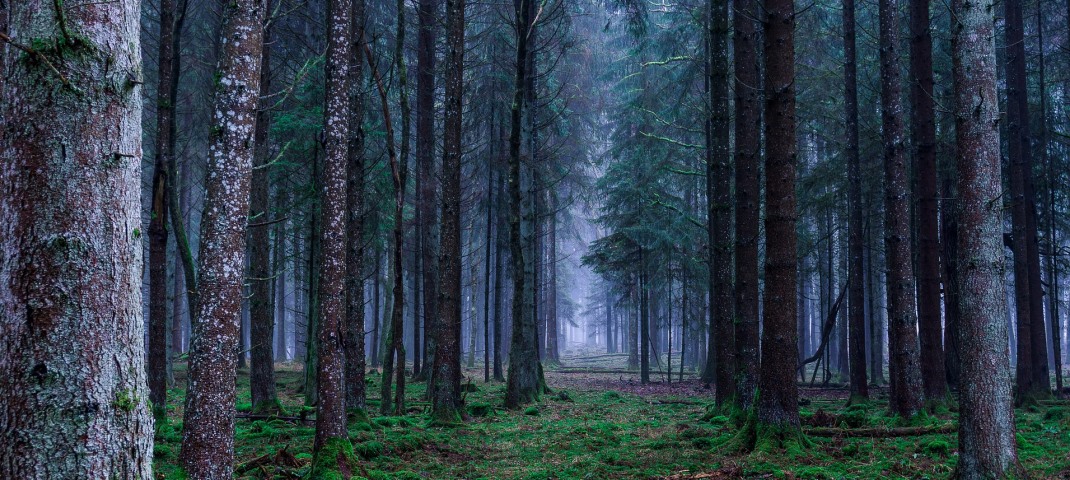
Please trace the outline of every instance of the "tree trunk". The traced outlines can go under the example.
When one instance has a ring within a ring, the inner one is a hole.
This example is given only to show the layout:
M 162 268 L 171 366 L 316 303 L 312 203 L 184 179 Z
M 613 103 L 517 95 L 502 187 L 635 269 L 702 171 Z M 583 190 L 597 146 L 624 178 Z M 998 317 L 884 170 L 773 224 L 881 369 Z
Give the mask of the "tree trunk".
M 1046 187 L 1047 221 L 1047 247 L 1048 251 L 1047 278 L 1049 287 L 1048 296 L 1048 317 L 1052 339 L 1052 358 L 1054 362 L 1057 393 L 1063 391 L 1061 348 L 1062 338 L 1060 327 L 1059 310 L 1058 266 L 1056 261 L 1055 218 L 1055 180 L 1053 173 L 1052 161 L 1049 151 L 1047 120 L 1047 108 L 1048 96 L 1046 86 L 1046 65 L 1044 49 L 1044 19 L 1043 4 L 1037 2 L 1037 29 L 1039 49 L 1038 81 L 1040 104 L 1038 134 L 1039 138 L 1038 145 L 1044 169 Z
M 711 294 L 710 324 L 712 328 L 715 357 L 716 404 L 720 406 L 729 405 L 735 394 L 735 334 L 734 295 L 732 281 L 732 235 L 732 213 L 730 136 L 729 88 L 731 72 L 728 59 L 729 19 L 728 0 L 709 0 L 709 49 L 710 55 L 709 76 L 710 126 L 707 137 L 707 183 L 708 213 L 707 230 L 710 249 L 709 287 Z
M 346 399 L 344 389 L 344 371 L 343 328 L 346 319 L 347 211 L 349 123 L 351 115 L 349 80 L 350 76 L 352 16 L 352 0 L 330 0 L 328 11 L 328 44 L 325 59 L 326 80 L 323 139 L 324 157 L 320 203 L 323 222 L 320 255 L 318 335 L 317 394 L 314 453 L 310 478 L 327 478 L 330 472 L 339 472 L 343 478 L 350 476 L 355 465 L 346 427 Z
M 735 283 L 736 405 L 747 412 L 753 407 L 759 369 L 759 310 L 758 253 L 760 186 L 759 171 L 761 159 L 761 66 L 758 49 L 760 45 L 759 5 L 757 0 L 738 0 L 733 18 L 734 34 L 733 40 L 735 88 Z
M 352 0 L 352 25 L 348 87 L 350 98 L 347 177 L 346 225 L 346 290 L 345 353 L 346 365 L 345 370 L 346 408 L 363 413 L 366 409 L 366 387 L 365 382 L 366 364 L 365 351 L 364 264 L 365 257 L 364 244 L 365 158 L 365 133 L 363 127 L 365 100 L 363 92 L 363 60 L 365 13 L 365 0 Z
M 175 120 L 174 102 L 177 91 L 177 73 L 174 67 L 174 60 L 176 55 L 175 26 L 176 5 L 174 0 L 161 0 L 159 8 L 160 14 L 156 126 L 155 153 L 149 233 L 149 333 L 148 364 L 150 396 L 154 415 L 159 422 L 166 419 L 168 373 L 167 330 L 167 255 L 168 232 L 166 227 L 169 189 L 167 168 L 174 154 Z
M 390 323 L 387 327 L 382 380 L 380 412 L 385 415 L 393 411 L 397 414 L 404 412 L 404 401 L 405 357 L 403 320 L 405 298 L 404 291 L 403 249 L 404 243 L 404 212 L 405 194 L 407 179 L 410 130 L 410 110 L 408 96 L 407 73 L 404 55 L 405 23 L 405 0 L 397 0 L 397 27 L 396 32 L 394 62 L 397 69 L 402 129 L 400 143 L 400 155 L 394 153 L 393 134 L 387 138 L 391 172 L 394 188 L 394 221 L 391 245 L 393 279 L 392 292 L 393 304 L 391 310 Z M 391 396 L 392 376 L 395 372 L 395 355 L 397 370 L 397 401 L 392 403 Z M 385 119 L 389 120 L 387 100 L 384 92 L 381 92 Z
M 1047 362 L 1047 355 L 1037 247 L 1037 227 L 1032 179 L 1032 156 L 1030 136 L 1024 30 L 1021 0 L 1008 0 L 1005 5 L 1005 39 L 1007 47 L 1007 152 L 1009 165 L 1012 211 L 1012 237 L 1014 260 L 1014 276 L 1018 342 L 1017 382 L 1019 395 L 1023 398 L 1048 394 L 1050 387 Z
M 0 377 L 0 478 L 143 479 L 152 476 L 153 421 L 149 411 L 141 288 L 143 261 L 141 231 L 141 55 L 138 44 L 139 2 L 123 0 L 62 9 L 62 2 L 26 1 L 7 3 L 0 15 L 2 79 L 0 86 L 0 156 L 4 160 L 0 175 L 0 275 Z M 10 24 L 10 38 L 2 17 Z
M 848 176 L 848 300 L 850 391 L 852 399 L 868 399 L 867 367 L 865 329 L 865 292 L 863 263 L 864 247 L 862 185 L 859 151 L 858 101 L 855 0 L 843 0 L 844 81 L 845 97 L 844 103 L 845 115 L 845 153 L 847 160 Z
M 274 360 L 272 336 L 275 320 L 274 300 L 272 296 L 273 274 L 271 259 L 271 242 L 269 226 L 271 212 L 270 201 L 270 177 L 268 167 L 270 163 L 268 138 L 270 127 L 270 110 L 261 107 L 256 114 L 254 150 L 256 167 L 252 174 L 249 222 L 254 225 L 249 232 L 248 240 L 250 244 L 249 273 L 251 288 L 250 308 L 251 358 L 250 381 L 253 413 L 260 414 L 276 413 L 282 409 L 276 393 L 273 364 Z M 269 22 L 264 31 L 265 42 L 261 57 L 260 98 L 268 98 L 270 94 L 271 64 L 271 31 Z M 267 6 L 270 11 L 270 1 Z
M 423 305 L 425 340 L 424 363 L 430 386 L 435 372 L 431 366 L 435 357 L 436 333 L 440 330 L 437 306 L 438 290 L 436 283 L 438 279 L 438 241 L 435 231 L 438 221 L 436 187 L 438 183 L 434 159 L 435 147 L 434 128 L 435 74 L 436 57 L 435 53 L 438 0 L 419 0 L 417 9 L 418 23 L 417 88 L 416 150 L 415 154 L 420 187 L 418 193 L 417 207 L 420 216 L 419 233 L 420 237 L 421 273 L 423 285 Z
M 1003 277 L 1004 269 L 999 132 L 998 127 L 999 111 L 996 85 L 995 26 L 992 0 L 972 1 L 954 0 L 952 6 L 952 43 L 955 98 L 956 135 L 958 150 L 958 193 L 961 213 L 958 240 L 960 287 L 959 352 L 962 363 L 960 394 L 959 462 L 956 467 L 956 477 L 967 479 L 1016 477 L 1020 475 L 1017 458 L 1011 392 Z
M 885 212 L 885 240 L 887 271 L 891 387 L 891 411 L 903 417 L 910 417 L 919 412 L 923 404 L 916 316 L 910 226 L 910 197 L 907 158 L 904 146 L 903 107 L 901 96 L 898 57 L 899 34 L 898 29 L 898 0 L 880 0 L 881 112 L 884 156 Z
M 503 266 L 501 232 L 497 227 L 495 233 L 496 248 L 494 254 L 494 303 L 493 308 L 494 322 L 493 361 L 494 377 L 495 381 L 505 381 L 502 360 L 503 322 L 502 317 L 502 288 Z M 503 224 L 500 205 L 505 192 L 504 186 L 506 182 L 501 172 L 498 176 L 497 189 L 498 207 L 496 213 L 499 226 Z
M 505 403 L 507 408 L 515 408 L 538 399 L 541 392 L 540 369 L 537 342 L 537 328 L 532 310 L 526 307 L 528 294 L 533 288 L 527 284 L 526 272 L 530 270 L 529 261 L 525 256 L 521 227 L 521 204 L 523 200 L 521 192 L 520 154 L 522 106 L 527 96 L 529 58 L 529 38 L 533 25 L 533 0 L 514 0 L 517 23 L 516 72 L 511 117 L 509 172 L 508 171 L 510 255 L 512 259 L 513 289 L 512 314 L 513 322 Z
M 559 341 L 559 328 L 557 313 L 557 220 L 558 199 L 556 192 L 551 189 L 547 193 L 550 200 L 548 218 L 549 230 L 547 239 L 548 247 L 546 300 L 547 304 L 545 310 L 547 330 L 546 339 L 546 352 L 547 360 L 553 364 L 560 365 Z
M 757 429 L 764 434 L 778 435 L 785 441 L 800 434 L 797 385 L 794 379 L 798 357 L 794 310 L 785 306 L 795 305 L 797 265 L 796 254 L 796 215 L 795 184 L 797 153 L 796 139 L 794 45 L 795 8 L 792 0 L 765 0 L 766 30 L 764 49 L 767 70 L 765 87 L 766 149 L 766 271 L 764 303 L 764 333 L 761 347 L 762 361 L 760 366 L 756 421 L 773 429 Z
M 432 415 L 435 421 L 445 424 L 457 423 L 461 420 L 462 399 L 460 394 L 461 372 L 460 367 L 461 313 L 461 275 L 462 271 L 460 218 L 461 194 L 462 117 L 464 86 L 463 82 L 465 39 L 465 0 L 446 0 L 446 26 L 447 44 L 445 88 L 445 106 L 442 175 L 441 246 L 439 269 L 437 311 L 440 321 L 435 351 L 432 390 Z
M 956 207 L 951 179 L 944 179 L 943 198 L 942 204 L 940 209 L 942 230 L 941 237 L 943 241 L 943 260 L 944 304 L 946 325 L 944 331 L 945 359 L 945 370 L 948 387 L 958 391 L 961 365 L 960 360 L 958 336 L 960 314 L 959 303 L 959 279 L 957 271 L 958 261 L 958 232 Z
M 640 250 L 639 297 L 639 324 L 640 346 L 640 377 L 642 385 L 650 382 L 650 362 L 651 340 L 649 293 L 648 275 L 646 271 L 642 250 Z
M 253 140 L 259 91 L 264 5 L 260 0 L 237 0 L 224 7 L 221 38 L 225 39 L 217 69 L 219 77 L 215 91 L 213 124 L 210 131 L 208 172 L 201 238 L 203 250 L 198 258 L 200 306 L 194 318 L 205 320 L 193 322 L 189 364 L 189 388 L 186 399 L 181 457 L 186 473 L 193 478 L 231 479 L 234 461 L 233 441 L 236 361 L 242 292 L 251 171 L 254 154 Z
M 936 161 L 936 136 L 934 113 L 932 50 L 928 0 L 909 0 L 910 20 L 910 100 L 912 108 L 912 130 L 914 157 L 917 167 L 917 216 L 918 266 L 917 305 L 923 387 L 925 398 L 932 401 L 942 401 L 948 396 L 943 353 L 940 295 L 940 251 Z

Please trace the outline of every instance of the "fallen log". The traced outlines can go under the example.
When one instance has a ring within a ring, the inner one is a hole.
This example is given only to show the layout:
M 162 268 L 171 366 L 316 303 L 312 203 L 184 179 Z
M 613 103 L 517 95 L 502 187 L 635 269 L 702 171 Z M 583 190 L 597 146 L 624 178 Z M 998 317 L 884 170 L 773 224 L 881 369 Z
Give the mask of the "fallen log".
M 876 438 L 887 438 L 917 436 L 936 434 L 945 434 L 957 432 L 959 426 L 952 424 L 935 427 L 910 427 L 888 428 L 827 428 L 823 427 L 805 428 L 804 433 L 808 435 L 820 437 L 853 437 Z

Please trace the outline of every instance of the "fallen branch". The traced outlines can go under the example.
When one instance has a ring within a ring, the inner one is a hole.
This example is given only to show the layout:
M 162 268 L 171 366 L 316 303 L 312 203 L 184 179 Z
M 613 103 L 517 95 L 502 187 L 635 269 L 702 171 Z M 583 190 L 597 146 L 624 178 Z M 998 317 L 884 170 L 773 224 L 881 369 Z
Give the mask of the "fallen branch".
M 597 369 L 575 368 L 567 368 L 569 369 L 551 370 L 547 370 L 548 373 L 573 374 L 622 374 L 637 375 L 641 372 L 637 370 L 615 369 Z M 664 375 L 665 371 L 659 371 L 651 370 L 648 374 L 655 375 Z M 686 375 L 695 376 L 698 374 L 691 372 L 686 372 Z M 673 372 L 674 376 L 678 374 L 678 372 Z
M 958 428 L 957 425 L 951 424 L 935 427 L 911 427 L 889 428 L 829 428 L 817 427 L 804 429 L 804 433 L 808 435 L 820 437 L 851 437 L 884 438 L 918 436 L 934 434 L 945 434 L 957 432 Z
M 259 420 L 281 420 L 295 423 L 299 422 L 314 423 L 316 419 L 311 419 L 299 417 L 268 415 L 253 414 L 243 413 L 239 413 L 234 417 L 238 419 Z

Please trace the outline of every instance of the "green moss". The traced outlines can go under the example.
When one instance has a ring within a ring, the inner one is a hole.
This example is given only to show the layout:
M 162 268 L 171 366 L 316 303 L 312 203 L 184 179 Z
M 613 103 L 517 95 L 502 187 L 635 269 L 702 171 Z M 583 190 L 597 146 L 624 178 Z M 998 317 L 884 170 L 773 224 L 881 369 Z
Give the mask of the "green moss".
M 923 452 L 933 455 L 939 455 L 944 456 L 948 455 L 951 450 L 951 444 L 946 440 L 941 438 L 939 439 L 933 439 L 926 442 L 921 446 Z
M 468 406 L 468 411 L 471 416 L 476 417 L 486 417 L 494 413 L 494 407 L 488 403 L 481 402 L 479 403 L 474 403 Z
M 268 400 L 263 401 L 251 406 L 251 413 L 258 415 L 278 415 L 280 416 L 285 414 L 285 410 L 277 398 L 273 398 Z
M 613 401 L 622 399 L 621 398 L 621 394 L 615 391 L 607 391 L 603 393 L 602 398 L 605 400 L 613 400 Z
M 308 480 L 347 480 L 355 472 L 358 462 L 353 453 L 354 449 L 349 440 L 344 438 L 332 438 L 325 441 L 319 450 L 315 452 L 309 473 Z
M 127 389 L 116 391 L 113 403 L 114 407 L 124 412 L 129 413 L 133 411 L 137 407 L 138 403 L 131 391 Z
M 525 409 L 523 413 L 528 416 L 538 416 L 540 413 L 538 407 L 534 406 L 530 406 Z
M 368 441 L 364 442 L 358 443 L 353 446 L 354 453 L 367 460 L 375 458 L 383 454 L 385 448 L 382 443 L 375 441 Z

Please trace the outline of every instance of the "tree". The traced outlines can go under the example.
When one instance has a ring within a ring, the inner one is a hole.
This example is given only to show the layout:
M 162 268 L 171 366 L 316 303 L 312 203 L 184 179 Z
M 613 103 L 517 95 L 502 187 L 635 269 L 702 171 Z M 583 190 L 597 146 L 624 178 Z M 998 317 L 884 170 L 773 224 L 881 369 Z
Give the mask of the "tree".
M 317 395 L 314 454 L 310 478 L 335 478 L 340 473 L 343 479 L 350 476 L 356 463 L 348 437 L 345 411 L 343 329 L 346 313 L 346 282 L 348 169 L 349 121 L 352 114 L 350 107 L 349 72 L 351 56 L 353 0 L 330 0 L 328 12 L 328 44 L 326 56 L 326 83 L 323 137 L 324 159 L 322 176 L 321 205 L 323 222 L 319 290 L 320 306 L 318 324 L 319 350 L 316 389 Z
M 446 39 L 447 43 L 445 88 L 446 92 L 445 106 L 442 171 L 441 245 L 439 265 L 437 313 L 441 317 L 436 344 L 432 388 L 432 414 L 434 421 L 443 424 L 459 423 L 463 406 L 460 389 L 461 377 L 460 354 L 462 313 L 461 252 L 461 157 L 462 153 L 465 32 L 465 0 L 446 0 Z
M 434 320 L 434 306 L 437 299 L 435 284 L 435 250 L 432 239 L 432 230 L 436 222 L 434 161 L 435 145 L 434 131 L 435 101 L 435 43 L 438 4 L 437 0 L 420 0 L 417 6 L 418 31 L 417 38 L 418 49 L 416 71 L 416 113 L 415 142 L 416 182 L 417 236 L 416 240 L 419 269 L 418 274 L 422 289 L 424 342 L 431 342 L 431 324 Z M 414 376 L 426 376 L 419 364 L 430 371 L 433 357 L 426 349 L 421 353 L 421 344 L 417 340 L 414 344 Z M 418 325 L 414 331 L 420 331 Z M 418 315 L 416 321 L 421 321 Z
M 743 411 L 749 411 L 753 406 L 759 371 L 759 317 L 758 252 L 760 187 L 759 170 L 761 159 L 761 93 L 760 89 L 761 69 L 758 56 L 760 25 L 757 20 L 759 4 L 757 0 L 741 0 L 735 3 L 737 10 L 733 17 L 734 29 L 733 42 L 735 85 L 735 292 L 736 404 Z
M 167 335 L 167 254 L 168 233 L 167 229 L 168 167 L 174 154 L 175 144 L 175 111 L 174 102 L 177 91 L 177 72 L 174 66 L 176 51 L 175 33 L 177 8 L 174 0 L 160 0 L 156 132 L 151 211 L 149 227 L 149 353 L 149 386 L 154 415 L 159 422 L 166 418 L 168 354 Z
M 270 177 L 268 169 L 271 164 L 268 139 L 271 122 L 271 110 L 261 107 L 256 114 L 254 150 L 256 168 L 252 172 L 250 200 L 250 218 L 252 223 L 249 235 L 249 281 L 251 285 L 251 296 L 249 300 L 250 344 L 251 355 L 250 370 L 251 401 L 254 413 L 265 414 L 278 413 L 282 409 L 275 389 L 274 358 L 272 336 L 275 325 L 275 300 L 272 294 L 273 280 L 273 266 L 271 260 L 271 238 L 268 231 L 270 208 Z M 269 19 L 264 30 L 265 44 L 261 54 L 260 98 L 270 98 L 271 78 L 271 23 Z M 267 7 L 270 11 L 270 2 Z
M 365 155 L 365 135 L 363 127 L 365 101 L 363 91 L 363 63 L 365 8 L 365 0 L 351 0 L 352 6 L 351 20 L 352 24 L 348 86 L 350 98 L 347 180 L 346 225 L 346 278 L 345 367 L 346 408 L 355 411 L 360 415 L 366 414 L 365 355 L 364 263 Z
M 793 0 L 764 0 L 766 30 L 763 49 L 766 61 L 765 104 L 766 164 L 766 215 L 765 224 L 767 252 L 765 268 L 764 325 L 761 343 L 762 354 L 754 419 L 741 434 L 747 436 L 747 447 L 781 446 L 802 441 L 798 408 L 798 390 L 794 378 L 798 361 L 797 332 L 794 309 L 788 307 L 796 304 L 796 279 L 798 269 L 796 251 L 796 215 L 795 182 L 797 154 L 796 138 L 794 44 L 795 10 Z
M 217 68 L 218 79 L 215 92 L 207 171 L 205 209 L 202 221 L 202 251 L 198 259 L 199 304 L 192 327 L 189 363 L 189 384 L 183 421 L 182 462 L 187 474 L 193 478 L 231 479 L 234 460 L 233 446 L 236 356 L 244 274 L 244 259 L 256 112 L 258 103 L 264 10 L 264 4 L 258 0 L 237 0 L 227 4 L 223 11 L 222 46 Z
M 405 192 L 407 183 L 411 111 L 409 105 L 407 71 L 404 55 L 405 29 L 405 0 L 397 0 L 397 25 L 395 43 L 394 61 L 397 71 L 402 131 L 400 142 L 400 156 L 390 155 L 390 167 L 394 190 L 394 214 L 391 244 L 392 268 L 392 299 L 391 314 L 384 341 L 385 349 L 382 378 L 380 412 L 385 415 L 391 413 L 400 414 L 404 412 L 404 390 L 406 354 L 403 341 L 404 297 L 404 270 L 403 265 Z M 395 398 L 391 398 L 392 377 L 395 373 L 395 357 L 397 362 L 396 381 L 397 386 Z M 386 139 L 392 146 L 388 148 L 393 153 L 393 137 Z M 388 108 L 384 97 L 383 109 Z
M 734 295 L 732 281 L 732 238 L 729 233 L 732 229 L 731 158 L 729 150 L 730 117 L 728 99 L 730 69 L 728 59 L 728 0 L 709 0 L 709 40 L 710 44 L 709 87 L 710 114 L 707 150 L 708 239 L 710 248 L 710 315 L 711 334 L 710 345 L 714 346 L 713 354 L 707 358 L 716 360 L 716 403 L 720 406 L 730 405 L 735 394 L 735 334 Z
M 928 0 L 909 0 L 910 30 L 910 101 L 913 113 L 911 122 L 915 162 L 917 166 L 917 195 L 918 199 L 917 220 L 917 308 L 922 380 L 925 399 L 932 401 L 943 401 L 948 394 L 942 340 L 941 307 L 940 301 L 941 285 L 939 223 L 936 162 L 936 130 L 934 114 L 932 51 Z
M 910 200 L 908 168 L 904 142 L 903 114 L 898 59 L 898 0 L 880 0 L 879 5 L 882 138 L 884 153 L 885 215 L 885 244 L 888 269 L 887 274 L 891 387 L 891 411 L 904 417 L 910 417 L 919 412 L 923 403 L 920 372 L 910 226 Z
M 533 25 L 531 0 L 514 0 L 516 27 L 516 46 L 514 96 L 511 108 L 511 126 L 509 140 L 508 188 L 509 200 L 509 243 L 513 281 L 512 317 L 513 323 L 505 404 L 510 409 L 535 400 L 540 396 L 538 353 L 536 342 L 537 330 L 533 313 L 525 307 L 525 298 L 531 289 L 526 283 L 526 265 L 530 260 L 524 250 L 521 226 L 521 206 L 523 199 L 521 188 L 521 151 L 522 110 L 527 94 L 529 39 Z
M 1022 5 L 1020 0 L 1009 0 L 1004 4 L 1006 21 L 1005 36 L 1007 47 L 1007 148 L 1012 220 L 1012 240 L 1014 264 L 1014 283 L 1017 329 L 1017 383 L 1019 396 L 1024 400 L 1030 397 L 1049 394 L 1050 388 L 1044 321 L 1037 246 L 1037 226 L 1032 177 L 1032 148 L 1030 134 Z
M 996 83 L 995 30 L 994 5 L 991 0 L 980 1 L 955 0 L 952 4 L 952 44 L 960 218 L 958 223 L 959 297 L 958 339 L 961 362 L 959 452 L 956 477 L 966 479 L 1019 477 L 1011 394 L 1006 317 L 1002 231 L 1002 188 L 1000 175 L 999 112 Z
M 848 236 L 848 293 L 849 353 L 850 387 L 851 401 L 868 398 L 868 385 L 866 377 L 865 326 L 865 307 L 863 257 L 864 253 L 863 226 L 862 183 L 859 153 L 857 70 L 855 4 L 854 0 L 843 0 L 844 77 L 845 151 L 848 169 Z
M 0 88 L 0 153 L 4 166 L 0 171 L 0 313 L 0 411 L 0 478 L 151 478 L 153 422 L 149 409 L 142 308 L 141 279 L 143 265 L 140 208 L 141 156 L 141 54 L 138 44 L 139 2 L 123 0 L 64 9 L 62 2 L 12 2 L 0 7 L 0 67 L 3 77 Z

